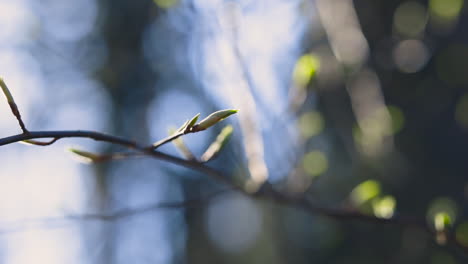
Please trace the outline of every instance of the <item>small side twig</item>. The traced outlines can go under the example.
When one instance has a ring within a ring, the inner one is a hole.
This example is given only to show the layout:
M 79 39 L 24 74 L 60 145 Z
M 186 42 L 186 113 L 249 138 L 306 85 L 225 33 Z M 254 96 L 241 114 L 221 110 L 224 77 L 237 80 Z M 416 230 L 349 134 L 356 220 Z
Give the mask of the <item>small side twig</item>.
M 27 134 L 28 132 L 24 123 L 22 119 L 21 115 L 17 106 L 12 95 L 4 81 L 0 76 L 0 87 L 2 88 L 2 92 L 3 92 L 7 100 L 11 110 L 13 114 L 16 118 L 24 134 Z
M 29 140 L 25 140 L 20 143 L 23 143 L 38 146 L 47 146 L 51 145 L 60 139 L 58 138 L 54 138 L 49 141 L 43 142 L 43 141 Z
M 168 137 L 158 141 L 151 146 L 146 149 L 150 149 L 154 150 L 162 146 L 163 145 L 173 141 L 184 135 L 191 132 L 187 131 L 184 130 L 176 133 Z

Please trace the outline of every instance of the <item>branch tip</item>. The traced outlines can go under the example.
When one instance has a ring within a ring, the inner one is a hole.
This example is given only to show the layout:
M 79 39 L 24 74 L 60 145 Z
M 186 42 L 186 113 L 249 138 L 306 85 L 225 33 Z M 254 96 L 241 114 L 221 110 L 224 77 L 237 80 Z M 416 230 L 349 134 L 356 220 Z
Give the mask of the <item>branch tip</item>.
M 225 109 L 227 110 L 222 110 L 214 112 L 194 126 L 191 130 L 192 132 L 196 132 L 204 130 L 214 125 L 223 120 L 231 115 L 235 114 L 239 111 L 236 109 Z
M 22 119 L 19 111 L 17 106 L 11 93 L 3 79 L 3 78 L 0 77 L 0 86 L 2 89 L 2 91 L 6 98 L 11 110 L 13 114 L 16 118 L 24 134 L 27 134 L 28 132 Z

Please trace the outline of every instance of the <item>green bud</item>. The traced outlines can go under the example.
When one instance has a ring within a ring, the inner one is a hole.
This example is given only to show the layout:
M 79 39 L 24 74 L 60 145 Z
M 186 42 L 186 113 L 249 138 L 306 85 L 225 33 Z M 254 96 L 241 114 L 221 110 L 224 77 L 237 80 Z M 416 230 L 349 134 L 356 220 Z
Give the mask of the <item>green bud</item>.
M 238 110 L 230 109 L 226 110 L 222 110 L 215 112 L 211 114 L 196 125 L 193 128 L 194 131 L 201 131 L 206 129 L 212 126 L 221 121 L 229 116 L 234 114 L 238 112 Z
M 14 101 L 13 97 L 4 81 L 0 76 L 0 87 L 1 87 L 4 94 L 7 99 L 8 103 L 14 103 Z

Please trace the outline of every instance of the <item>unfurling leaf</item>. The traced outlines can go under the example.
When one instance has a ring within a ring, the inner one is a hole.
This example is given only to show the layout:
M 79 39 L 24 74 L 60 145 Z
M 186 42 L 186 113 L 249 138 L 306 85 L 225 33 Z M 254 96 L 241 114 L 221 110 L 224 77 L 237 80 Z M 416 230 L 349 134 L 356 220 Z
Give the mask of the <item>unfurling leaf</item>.
M 206 162 L 210 160 L 218 154 L 226 144 L 232 134 L 233 130 L 233 126 L 229 125 L 225 127 L 224 127 L 215 140 L 208 148 L 202 156 L 200 161 Z
M 238 112 L 238 110 L 230 109 L 226 110 L 221 110 L 213 113 L 204 119 L 199 123 L 193 127 L 193 131 L 195 132 L 204 130 L 212 126 L 221 121 L 229 116 Z

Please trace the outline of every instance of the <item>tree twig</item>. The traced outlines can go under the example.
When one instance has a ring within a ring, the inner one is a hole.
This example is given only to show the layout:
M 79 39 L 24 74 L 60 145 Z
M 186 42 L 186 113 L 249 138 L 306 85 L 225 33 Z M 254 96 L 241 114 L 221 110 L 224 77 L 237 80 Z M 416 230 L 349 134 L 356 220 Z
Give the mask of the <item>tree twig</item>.
M 243 191 L 242 187 L 235 185 L 229 178 L 221 172 L 216 170 L 196 161 L 186 160 L 154 150 L 149 149 L 134 141 L 102 133 L 91 131 L 78 130 L 74 131 L 30 131 L 26 134 L 18 134 L 10 137 L 0 138 L 0 146 L 32 139 L 49 138 L 61 139 L 66 138 L 86 138 L 110 143 L 120 145 L 127 148 L 139 151 L 140 152 L 151 157 L 178 165 L 188 168 L 196 170 L 207 175 L 240 191 Z
M 25 134 L 29 132 L 28 131 L 21 117 L 21 115 L 17 106 L 12 95 L 3 79 L 0 76 L 0 87 L 5 96 L 7 100 L 11 110 L 13 114 L 16 118 L 20 126 L 20 127 Z
M 58 139 L 59 138 L 54 138 L 50 140 L 45 142 L 41 141 L 34 140 L 30 139 L 31 140 L 25 140 L 21 142 L 23 143 L 38 146 L 47 146 L 51 145 L 57 141 Z
M 175 140 L 180 137 L 188 133 L 184 131 L 180 131 L 170 136 L 159 141 L 158 141 L 151 146 L 146 149 L 150 149 L 154 150 L 162 146 L 163 145 Z

